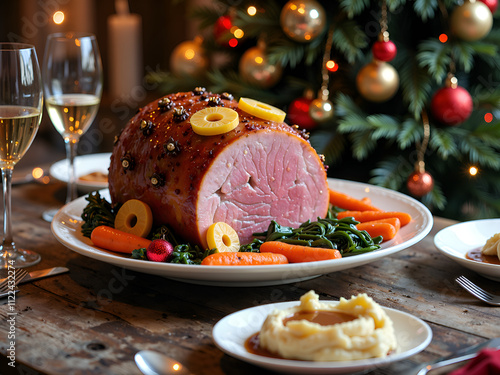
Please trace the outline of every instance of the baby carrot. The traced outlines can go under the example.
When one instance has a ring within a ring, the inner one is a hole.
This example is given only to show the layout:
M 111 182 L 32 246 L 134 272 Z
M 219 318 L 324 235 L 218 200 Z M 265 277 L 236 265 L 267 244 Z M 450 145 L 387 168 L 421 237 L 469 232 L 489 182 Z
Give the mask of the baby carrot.
M 379 211 L 380 209 L 374 206 L 369 202 L 367 203 L 360 199 L 357 199 L 349 195 L 330 189 L 329 192 L 329 198 L 330 204 L 347 210 L 358 211 Z
M 95 228 L 91 234 L 91 239 L 93 244 L 104 249 L 116 252 L 131 254 L 134 249 L 147 248 L 151 241 L 147 239 L 128 233 L 119 230 L 111 227 L 102 225 Z
M 390 218 L 386 219 L 382 219 L 373 221 L 365 222 L 360 223 L 356 226 L 358 230 L 365 230 L 373 238 L 378 236 L 382 236 L 384 241 L 389 240 L 395 237 L 397 233 L 400 228 L 400 220 L 397 218 Z
M 407 224 L 411 221 L 412 217 L 408 213 L 392 211 L 342 211 L 337 214 L 337 218 L 341 219 L 345 217 L 352 217 L 356 220 L 360 222 L 372 221 L 381 219 L 397 217 L 400 221 L 401 227 L 405 226 Z
M 290 244 L 278 241 L 266 241 L 260 247 L 260 251 L 264 252 L 268 252 L 285 255 L 290 263 L 294 263 L 318 261 L 334 259 L 338 259 L 342 257 L 340 252 L 334 249 L 320 248 Z
M 368 197 L 364 197 L 361 199 L 361 203 L 362 202 L 366 204 L 371 204 L 371 199 Z
M 247 252 L 221 252 L 209 255 L 203 259 L 201 265 L 214 265 L 225 266 L 229 265 L 233 266 L 252 265 L 264 265 L 285 264 L 289 262 L 284 255 L 263 252 L 259 253 Z

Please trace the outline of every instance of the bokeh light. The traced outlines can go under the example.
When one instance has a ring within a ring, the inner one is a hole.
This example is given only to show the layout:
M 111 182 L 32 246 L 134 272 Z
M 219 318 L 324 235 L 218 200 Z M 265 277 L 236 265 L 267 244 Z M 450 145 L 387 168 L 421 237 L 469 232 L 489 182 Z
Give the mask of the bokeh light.
M 60 24 L 64 21 L 65 17 L 64 13 L 61 11 L 56 11 L 53 15 L 53 22 L 56 24 Z

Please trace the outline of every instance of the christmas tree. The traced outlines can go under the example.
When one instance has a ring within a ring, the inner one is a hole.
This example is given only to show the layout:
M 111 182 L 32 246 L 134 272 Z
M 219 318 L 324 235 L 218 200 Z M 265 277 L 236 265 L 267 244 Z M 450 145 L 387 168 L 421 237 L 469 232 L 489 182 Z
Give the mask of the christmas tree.
M 434 214 L 461 220 L 500 216 L 500 53 L 500 29 L 495 18 L 497 0 L 469 1 L 459 2 L 447 0 L 389 0 L 378 2 L 363 0 L 320 1 L 312 0 L 252 1 L 219 1 L 213 6 L 200 6 L 191 12 L 200 24 L 200 37 L 181 43 L 171 54 L 170 71 L 148 77 L 160 83 L 164 93 L 191 89 L 201 85 L 214 92 L 229 92 L 236 97 L 251 97 L 282 108 L 288 113 L 287 121 L 310 131 L 310 143 L 326 157 L 329 177 L 362 181 L 400 191 L 420 199 Z

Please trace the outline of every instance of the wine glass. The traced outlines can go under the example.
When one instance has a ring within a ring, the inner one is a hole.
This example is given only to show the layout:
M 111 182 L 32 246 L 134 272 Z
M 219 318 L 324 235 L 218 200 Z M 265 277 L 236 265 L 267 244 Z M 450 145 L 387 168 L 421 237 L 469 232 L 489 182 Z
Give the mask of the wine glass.
M 32 251 L 17 248 L 13 239 L 11 217 L 11 186 L 13 169 L 16 164 L 25 154 L 35 137 L 41 121 L 43 105 L 43 92 L 42 88 L 40 70 L 35 49 L 32 45 L 17 43 L 0 43 L 0 166 L 2 173 L 3 195 L 3 240 L 0 249 L 0 268 L 18 268 L 31 266 L 39 262 L 41 258 L 39 254 Z
M 55 128 L 64 138 L 68 168 L 68 178 L 66 204 L 77 197 L 74 160 L 77 152 L 77 148 L 80 138 L 88 129 L 96 116 L 101 99 L 103 75 L 100 55 L 95 35 L 88 33 L 67 32 L 48 35 L 46 46 L 42 71 L 47 112 Z M 51 221 L 58 209 L 52 209 L 43 213 L 43 218 L 47 221 Z

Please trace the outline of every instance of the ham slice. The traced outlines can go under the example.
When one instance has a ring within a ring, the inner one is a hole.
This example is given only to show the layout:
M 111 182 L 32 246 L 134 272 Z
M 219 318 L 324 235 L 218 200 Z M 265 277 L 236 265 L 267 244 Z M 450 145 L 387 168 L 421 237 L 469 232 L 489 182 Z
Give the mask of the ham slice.
M 155 224 L 166 224 L 178 235 L 189 242 L 206 246 L 206 231 L 213 222 L 225 221 L 236 230 L 242 244 L 252 242 L 252 233 L 265 231 L 272 219 L 283 225 L 297 227 L 303 222 L 325 216 L 328 208 L 328 187 L 323 163 L 302 132 L 286 124 L 263 120 L 238 109 L 237 104 L 228 94 L 212 94 L 198 88 L 194 91 L 168 95 L 145 106 L 131 119 L 117 139 L 113 150 L 109 171 L 109 188 L 112 202 L 115 206 L 133 198 L 146 202 L 152 209 Z M 233 130 L 222 135 L 202 136 L 193 132 L 189 121 L 190 115 L 210 105 L 224 106 L 238 111 L 240 124 Z

